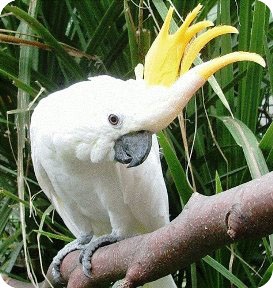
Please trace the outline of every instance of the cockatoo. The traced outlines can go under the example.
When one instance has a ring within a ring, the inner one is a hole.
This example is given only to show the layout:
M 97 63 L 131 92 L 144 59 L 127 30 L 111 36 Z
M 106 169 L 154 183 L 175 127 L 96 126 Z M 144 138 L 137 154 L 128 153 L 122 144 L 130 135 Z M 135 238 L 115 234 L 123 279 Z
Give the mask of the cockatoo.
M 77 83 L 63 90 L 56 92 L 41 100 L 33 112 L 30 129 L 33 165 L 39 184 L 58 212 L 67 226 L 77 239 L 64 247 L 54 259 L 54 271 L 56 278 L 60 277 L 60 263 L 66 254 L 76 249 L 82 250 L 81 260 L 85 274 L 89 275 L 91 266 L 90 261 L 92 254 L 99 246 L 137 234 L 151 232 L 169 223 L 168 198 L 161 167 L 156 133 L 166 127 L 174 120 L 197 90 L 201 87 L 212 74 L 229 63 L 246 60 L 254 61 L 264 66 L 264 61 L 258 54 L 243 52 L 235 52 L 207 62 L 190 69 L 192 63 L 203 46 L 210 40 L 221 34 L 238 32 L 235 28 L 230 26 L 214 27 L 192 41 L 195 34 L 201 30 L 213 25 L 210 21 L 203 21 L 189 27 L 201 8 L 199 4 L 187 17 L 183 24 L 175 34 L 169 35 L 169 27 L 173 10 L 170 9 L 162 28 L 147 55 L 145 63 L 144 79 L 138 78 L 125 81 L 108 76 L 91 77 L 86 81 Z M 148 284 L 150 287 L 177 287 L 170 275 Z

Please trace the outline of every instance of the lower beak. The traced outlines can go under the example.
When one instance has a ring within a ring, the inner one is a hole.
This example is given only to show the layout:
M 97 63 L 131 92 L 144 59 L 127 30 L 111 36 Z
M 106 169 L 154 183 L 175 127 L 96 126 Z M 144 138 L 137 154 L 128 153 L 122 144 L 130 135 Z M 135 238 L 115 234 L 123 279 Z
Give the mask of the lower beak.
M 120 137 L 116 142 L 114 147 L 115 153 L 115 160 L 123 164 L 129 164 L 126 168 L 135 167 L 141 164 L 145 161 L 148 156 L 151 149 L 152 143 L 152 133 L 148 131 L 140 131 L 126 134 Z

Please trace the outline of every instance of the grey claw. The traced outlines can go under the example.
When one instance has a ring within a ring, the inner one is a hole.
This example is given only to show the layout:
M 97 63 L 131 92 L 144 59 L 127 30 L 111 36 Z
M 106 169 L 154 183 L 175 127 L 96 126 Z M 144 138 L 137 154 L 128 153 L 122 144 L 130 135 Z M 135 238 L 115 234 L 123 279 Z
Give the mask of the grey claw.
M 91 241 L 92 237 L 92 235 L 84 235 L 73 241 L 67 244 L 64 248 L 60 250 L 56 256 L 53 259 L 52 275 L 55 283 L 64 284 L 63 278 L 62 278 L 60 270 L 61 264 L 64 258 L 71 252 L 77 250 L 81 250 Z
M 91 263 L 89 262 L 90 263 L 86 263 L 83 265 L 83 269 L 84 275 L 90 278 L 91 278 Z
M 115 243 L 125 238 L 112 234 L 109 235 L 104 235 L 100 237 L 93 241 L 92 241 L 85 245 L 85 248 L 83 248 L 79 258 L 79 260 L 83 267 L 83 271 L 85 275 L 86 276 L 90 278 L 91 276 L 91 267 L 92 269 L 91 262 L 91 258 L 94 253 L 98 248 Z
M 64 284 L 64 281 L 62 277 L 60 272 L 60 268 L 61 262 L 59 264 L 55 263 L 53 263 L 52 271 L 52 275 L 55 283 L 60 284 Z

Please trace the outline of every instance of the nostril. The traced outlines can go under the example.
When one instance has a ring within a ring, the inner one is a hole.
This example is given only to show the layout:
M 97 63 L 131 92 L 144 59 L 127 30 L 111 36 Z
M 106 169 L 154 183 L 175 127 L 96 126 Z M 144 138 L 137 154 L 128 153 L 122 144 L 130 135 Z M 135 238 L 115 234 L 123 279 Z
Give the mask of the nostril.
M 132 156 L 130 152 L 125 150 L 126 151 L 124 151 L 129 158 L 132 158 Z

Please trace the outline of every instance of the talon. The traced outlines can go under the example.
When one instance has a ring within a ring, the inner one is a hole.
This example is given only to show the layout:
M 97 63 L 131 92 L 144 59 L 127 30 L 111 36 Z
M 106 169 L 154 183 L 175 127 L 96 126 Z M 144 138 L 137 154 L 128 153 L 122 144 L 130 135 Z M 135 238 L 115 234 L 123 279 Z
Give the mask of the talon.
M 80 250 L 84 249 L 87 244 L 91 241 L 92 237 L 92 235 L 84 235 L 69 243 L 62 248 L 53 259 L 52 275 L 55 283 L 62 284 L 64 284 L 64 281 L 61 275 L 60 269 L 63 259 L 71 252 L 76 250 Z
M 85 248 L 83 248 L 81 254 L 80 252 L 79 260 L 83 267 L 83 272 L 86 276 L 90 278 L 91 276 L 91 269 L 92 267 L 91 262 L 91 258 L 95 251 L 101 247 L 109 245 L 115 243 L 125 238 L 121 237 L 114 234 L 109 234 L 111 235 L 104 235 L 100 237 L 93 241 L 92 241 L 85 245 Z
M 60 270 L 60 263 L 59 265 L 55 264 L 53 264 L 52 273 L 53 278 L 55 283 L 64 284 L 64 281 L 61 275 Z
M 87 262 L 84 266 L 83 264 L 83 271 L 84 275 L 88 277 L 89 278 L 91 278 L 91 266 L 90 261 L 88 266 L 88 264 Z

